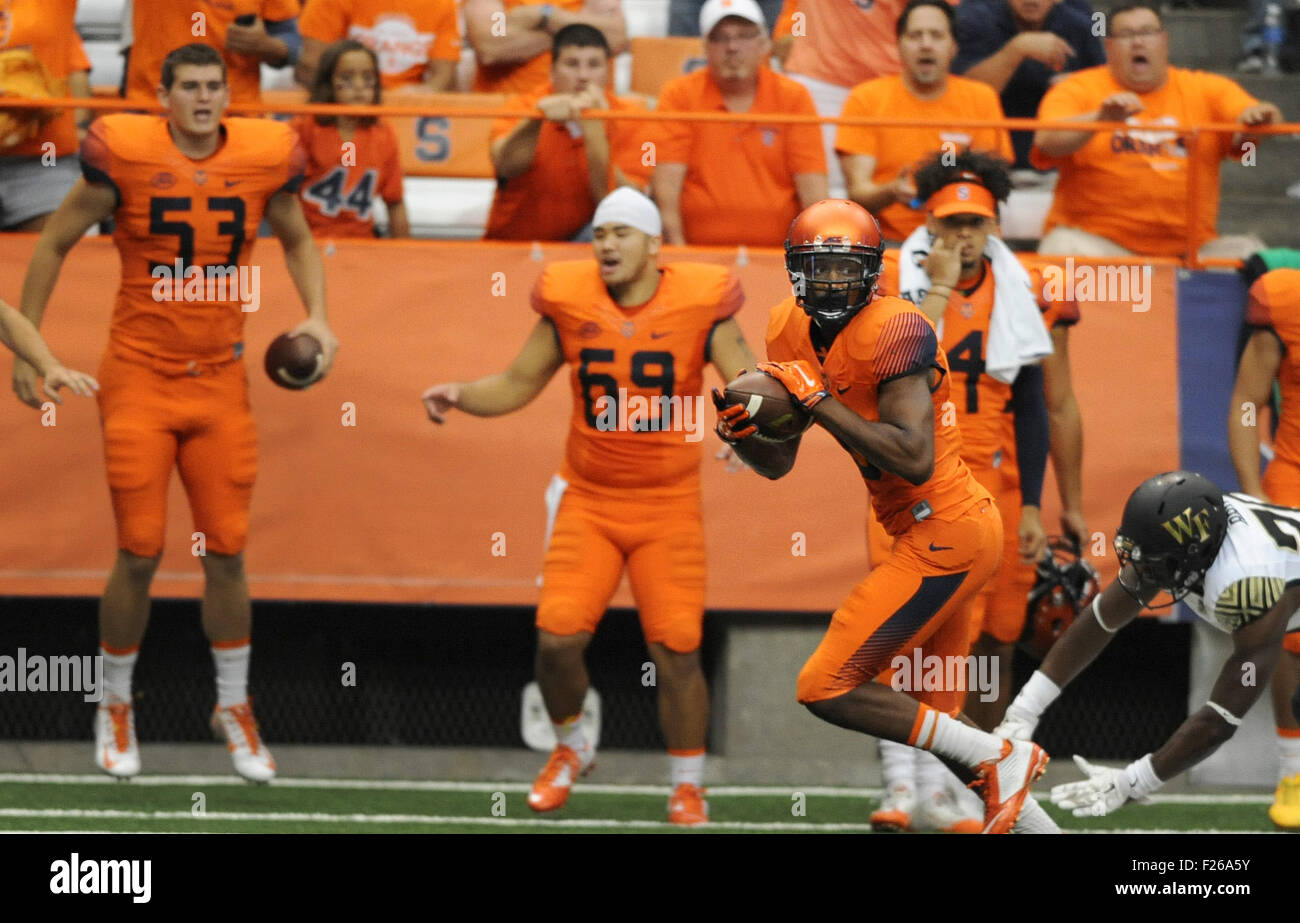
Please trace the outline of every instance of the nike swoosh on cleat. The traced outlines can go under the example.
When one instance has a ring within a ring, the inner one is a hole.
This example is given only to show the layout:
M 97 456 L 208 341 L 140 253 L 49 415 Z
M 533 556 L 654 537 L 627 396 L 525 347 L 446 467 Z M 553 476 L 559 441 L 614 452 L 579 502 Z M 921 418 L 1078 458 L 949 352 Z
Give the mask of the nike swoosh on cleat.
M 114 760 L 109 756 L 109 751 L 107 745 L 103 749 L 103 759 L 107 769 L 114 769 L 118 762 Z
M 936 546 L 932 541 L 929 546 L 929 550 L 935 552 L 945 550 L 953 550 L 953 546 Z

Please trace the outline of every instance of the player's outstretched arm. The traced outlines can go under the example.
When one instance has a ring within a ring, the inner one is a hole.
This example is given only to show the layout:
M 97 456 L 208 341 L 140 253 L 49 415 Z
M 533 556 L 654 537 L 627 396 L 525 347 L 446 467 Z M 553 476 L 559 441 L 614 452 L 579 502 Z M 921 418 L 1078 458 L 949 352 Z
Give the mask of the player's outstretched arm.
M 45 308 L 59 276 L 66 255 L 89 228 L 108 217 L 116 207 L 118 195 L 112 186 L 79 179 L 62 203 L 46 223 L 38 240 L 23 283 L 20 311 L 33 327 L 39 329 Z M 37 388 L 38 368 L 24 359 L 15 359 L 12 387 L 19 399 L 30 406 L 40 408 L 42 400 Z
M 1258 329 L 1250 337 L 1241 358 L 1229 408 L 1227 425 L 1229 450 L 1242 492 L 1266 500 L 1260 475 L 1259 455 L 1259 411 L 1268 404 L 1272 385 L 1281 364 L 1282 346 L 1276 334 L 1270 329 Z
M 421 395 L 431 421 L 441 424 L 445 421 L 447 411 L 456 408 L 476 416 L 495 416 L 505 414 L 523 407 L 537 396 L 565 361 L 553 323 L 547 318 L 541 318 L 511 365 L 504 371 L 466 383 L 449 383 L 432 386 Z
M 1141 612 L 1142 606 L 1128 594 L 1118 582 L 1112 582 L 1070 626 L 1051 648 L 1042 664 L 1009 705 L 1003 720 L 993 732 L 999 736 L 1026 740 L 1031 739 L 1041 716 L 1066 686 L 1088 667 L 1113 639 L 1118 630 L 1128 624 Z M 1138 578 L 1126 564 L 1125 580 L 1135 585 Z
M 98 382 L 88 374 L 68 369 L 59 362 L 33 324 L 11 306 L 0 299 L 0 342 L 15 352 L 18 358 L 32 366 L 43 380 L 45 394 L 56 404 L 63 402 L 57 392 L 62 387 L 69 387 L 73 393 L 83 396 L 92 396 L 98 389 Z
M 1276 664 L 1288 620 L 1300 605 L 1300 586 L 1286 590 L 1274 606 L 1261 617 L 1237 630 L 1233 635 L 1233 652 L 1225 662 L 1213 687 L 1209 702 L 1187 718 L 1166 743 L 1152 757 L 1152 766 L 1159 778 L 1166 781 L 1206 758 L 1233 735 L 1242 718 L 1268 685 Z
M 323 377 L 330 369 L 339 345 L 329 326 L 325 297 L 325 282 L 323 265 L 297 196 L 287 191 L 282 191 L 271 197 L 267 204 L 265 216 L 284 250 L 287 266 L 296 289 L 307 311 L 308 319 L 293 329 L 292 334 L 308 333 L 320 342 L 324 355 Z

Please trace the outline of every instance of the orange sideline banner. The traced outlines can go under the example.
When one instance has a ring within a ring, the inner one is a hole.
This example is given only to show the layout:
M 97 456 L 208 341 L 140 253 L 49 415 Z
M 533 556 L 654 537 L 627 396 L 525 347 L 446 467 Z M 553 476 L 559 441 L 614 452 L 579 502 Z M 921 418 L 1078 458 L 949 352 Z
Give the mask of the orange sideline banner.
M 247 565 L 253 594 L 259 598 L 527 605 L 536 602 L 545 526 L 543 492 L 560 461 L 571 403 L 563 370 L 533 404 L 510 416 L 483 420 L 454 412 L 447 426 L 435 427 L 426 417 L 418 396 L 428 384 L 476 377 L 505 368 L 537 321 L 527 295 L 545 260 L 587 258 L 590 248 L 576 244 L 528 245 L 439 242 L 338 242 L 324 247 L 331 321 L 342 347 L 330 378 L 301 393 L 276 388 L 260 368 L 266 345 L 304 316 L 276 242 L 263 240 L 255 252 L 262 269 L 262 307 L 248 317 L 245 340 L 251 397 L 259 428 L 260 471 L 254 495 Z M 718 448 L 711 405 L 705 405 L 703 495 L 709 554 L 708 606 L 715 609 L 832 610 L 866 570 L 866 491 L 850 459 L 823 430 L 809 432 L 792 474 L 775 483 L 748 472 L 728 475 L 712 456 Z M 98 595 L 113 557 L 115 543 L 96 407 L 88 400 L 70 397 L 52 414 L 32 411 L 7 392 L 0 404 L 0 595 Z M 1177 467 L 1174 269 L 1155 268 L 1150 311 L 1085 302 L 1069 346 L 1085 431 L 1085 507 L 1091 527 L 1110 538 L 1129 490 L 1150 474 Z M 110 240 L 92 237 L 71 251 L 42 328 L 59 358 L 74 367 L 94 371 L 104 347 L 120 265 Z M 665 250 L 665 257 L 733 265 L 747 294 L 739 322 L 760 355 L 768 308 L 790 291 L 778 251 Z M 178 477 L 172 479 L 166 547 L 154 594 L 187 597 L 201 592 L 201 571 L 191 552 L 192 523 Z M 0 260 L 0 297 L 16 304 L 35 236 L 8 235 Z M 1054 481 L 1048 476 L 1044 513 L 1050 531 L 1057 521 Z M 1140 402 L 1128 399 L 1134 369 L 1149 383 Z M 1097 564 L 1106 576 L 1115 572 L 1110 545 Z M 614 604 L 633 604 L 625 585 Z

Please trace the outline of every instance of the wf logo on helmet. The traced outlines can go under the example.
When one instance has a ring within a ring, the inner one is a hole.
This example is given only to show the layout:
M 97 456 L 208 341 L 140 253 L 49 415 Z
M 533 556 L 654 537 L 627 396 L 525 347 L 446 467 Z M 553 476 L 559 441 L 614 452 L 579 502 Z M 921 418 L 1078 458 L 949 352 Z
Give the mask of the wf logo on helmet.
M 1205 541 L 1210 537 L 1209 510 L 1201 510 L 1193 515 L 1191 507 L 1187 507 L 1182 513 L 1162 523 L 1163 528 L 1181 545 L 1185 544 L 1186 540 Z M 1193 535 L 1194 531 L 1200 534 Z

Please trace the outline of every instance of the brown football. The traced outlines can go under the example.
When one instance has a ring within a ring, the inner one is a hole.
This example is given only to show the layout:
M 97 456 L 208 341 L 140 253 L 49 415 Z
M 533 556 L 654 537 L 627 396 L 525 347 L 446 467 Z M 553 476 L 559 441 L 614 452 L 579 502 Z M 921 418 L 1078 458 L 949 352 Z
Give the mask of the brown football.
M 803 433 L 812 423 L 812 415 L 796 402 L 779 380 L 761 371 L 752 371 L 744 373 L 726 386 L 725 394 L 728 404 L 739 403 L 746 406 L 751 420 L 759 428 L 754 437 L 772 441 L 786 441 Z
M 266 351 L 265 368 L 268 375 L 277 385 L 289 389 L 302 389 L 308 387 L 321 377 L 324 358 L 322 349 L 317 339 L 308 334 L 293 335 L 285 333 L 274 339 Z

